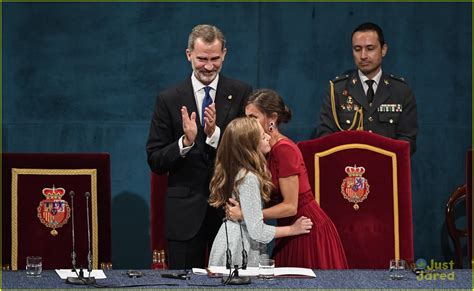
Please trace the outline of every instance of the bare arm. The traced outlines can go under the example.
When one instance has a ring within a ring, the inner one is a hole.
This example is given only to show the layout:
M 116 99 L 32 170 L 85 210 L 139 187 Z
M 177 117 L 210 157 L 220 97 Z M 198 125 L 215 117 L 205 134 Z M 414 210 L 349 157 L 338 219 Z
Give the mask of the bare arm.
M 296 235 L 309 233 L 311 229 L 313 224 L 311 220 L 309 218 L 302 216 L 297 219 L 292 225 L 288 226 L 280 226 L 276 227 L 275 238 L 277 238 Z
M 278 179 L 279 183 L 280 191 L 283 198 L 282 202 L 271 207 L 267 208 L 263 210 L 263 214 L 265 219 L 274 219 L 295 216 L 297 213 L 298 202 L 299 188 L 299 181 L 297 175 L 287 177 Z

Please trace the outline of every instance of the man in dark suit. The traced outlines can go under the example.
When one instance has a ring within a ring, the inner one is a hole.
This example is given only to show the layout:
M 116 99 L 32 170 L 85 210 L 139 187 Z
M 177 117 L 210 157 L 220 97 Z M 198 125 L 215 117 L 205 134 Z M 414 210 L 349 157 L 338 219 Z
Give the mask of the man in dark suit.
M 213 171 L 214 161 L 219 140 L 228 123 L 236 117 L 243 116 L 247 98 L 252 89 L 248 84 L 222 76 L 220 72 L 227 51 L 224 36 L 217 27 L 209 25 L 199 25 L 194 27 L 189 37 L 186 54 L 194 72 L 180 84 L 159 93 L 153 115 L 146 147 L 149 167 L 156 173 L 161 174 L 168 173 L 168 187 L 166 195 L 166 232 L 168 252 L 168 264 L 171 269 L 185 269 L 193 267 L 205 267 L 206 250 L 210 250 L 213 240 L 222 221 L 223 212 L 209 206 L 207 202 L 209 195 L 209 184 Z
M 385 42 L 382 30 L 378 25 L 371 23 L 365 23 L 358 26 L 352 34 L 352 48 L 354 60 L 358 69 L 354 72 L 337 77 L 331 81 L 329 91 L 321 109 L 320 124 L 316 133 L 317 137 L 342 130 L 367 130 L 391 138 L 409 141 L 411 153 L 416 151 L 416 137 L 418 130 L 416 101 L 412 91 L 403 78 L 399 78 L 382 72 L 381 63 L 388 50 L 388 46 Z

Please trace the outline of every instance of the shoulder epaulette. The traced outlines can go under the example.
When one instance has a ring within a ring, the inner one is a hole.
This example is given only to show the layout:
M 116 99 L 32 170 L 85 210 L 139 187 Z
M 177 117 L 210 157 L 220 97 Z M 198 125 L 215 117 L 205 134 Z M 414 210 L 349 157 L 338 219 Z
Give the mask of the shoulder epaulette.
M 392 74 L 389 75 L 392 79 L 396 80 L 406 83 L 406 81 L 403 77 L 399 77 Z
M 345 74 L 337 76 L 331 80 L 334 83 L 344 80 L 347 80 L 345 79 L 349 78 L 350 75 L 348 74 Z

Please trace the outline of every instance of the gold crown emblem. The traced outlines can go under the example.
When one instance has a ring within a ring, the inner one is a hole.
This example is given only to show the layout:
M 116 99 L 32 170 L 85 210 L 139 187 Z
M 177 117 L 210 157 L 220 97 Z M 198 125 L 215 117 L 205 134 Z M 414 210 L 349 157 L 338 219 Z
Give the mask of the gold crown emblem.
M 48 199 L 61 199 L 61 198 L 65 193 L 66 192 L 64 188 L 55 188 L 54 184 L 52 188 L 44 188 L 42 191 L 43 195 Z
M 363 167 L 357 167 L 355 164 L 354 167 L 350 167 L 350 166 L 345 167 L 345 172 L 350 176 L 358 176 L 358 177 L 362 176 L 365 172 L 365 168 Z

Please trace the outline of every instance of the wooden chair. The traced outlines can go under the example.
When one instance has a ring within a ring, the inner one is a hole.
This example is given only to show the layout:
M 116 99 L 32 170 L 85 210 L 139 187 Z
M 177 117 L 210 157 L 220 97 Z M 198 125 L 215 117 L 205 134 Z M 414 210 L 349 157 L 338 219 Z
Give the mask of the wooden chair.
M 388 268 L 390 259 L 404 259 L 412 262 L 414 257 L 410 165 L 410 151 L 408 142 L 390 139 L 365 131 L 347 131 L 336 133 L 316 139 L 299 142 L 298 145 L 302 153 L 307 169 L 310 183 L 314 191 L 316 200 L 334 223 L 340 236 L 350 268 L 377 269 Z
M 446 205 L 445 212 L 445 216 L 449 234 L 454 246 L 455 252 L 455 267 L 461 269 L 463 268 L 463 257 L 461 243 L 461 238 L 468 236 L 467 227 L 463 229 L 458 229 L 455 222 L 455 209 L 457 204 L 461 203 L 466 201 L 467 191 L 467 185 L 463 185 L 458 187 L 457 187 L 455 191 L 451 194 Z
M 71 268 L 72 238 L 72 206 L 70 192 L 74 190 L 74 215 L 76 266 L 87 268 L 88 243 L 86 202 L 85 193 L 89 191 L 89 214 L 92 257 L 92 267 L 110 269 L 111 265 L 110 170 L 110 158 L 108 153 L 2 153 L 2 268 L 14 270 L 25 269 L 26 257 L 33 255 L 43 257 L 43 269 Z
M 468 151 L 466 158 L 466 184 L 463 185 L 456 188 L 450 196 L 445 208 L 445 219 L 449 234 L 454 246 L 455 254 L 455 268 L 463 268 L 463 259 L 464 257 L 461 244 L 461 239 L 465 237 L 467 240 L 467 247 L 468 267 L 472 268 L 473 259 L 472 254 L 472 178 L 472 149 Z M 467 227 L 462 229 L 457 228 L 456 223 L 456 206 L 461 203 L 465 203 L 466 207 L 466 212 L 465 212 L 467 223 Z

